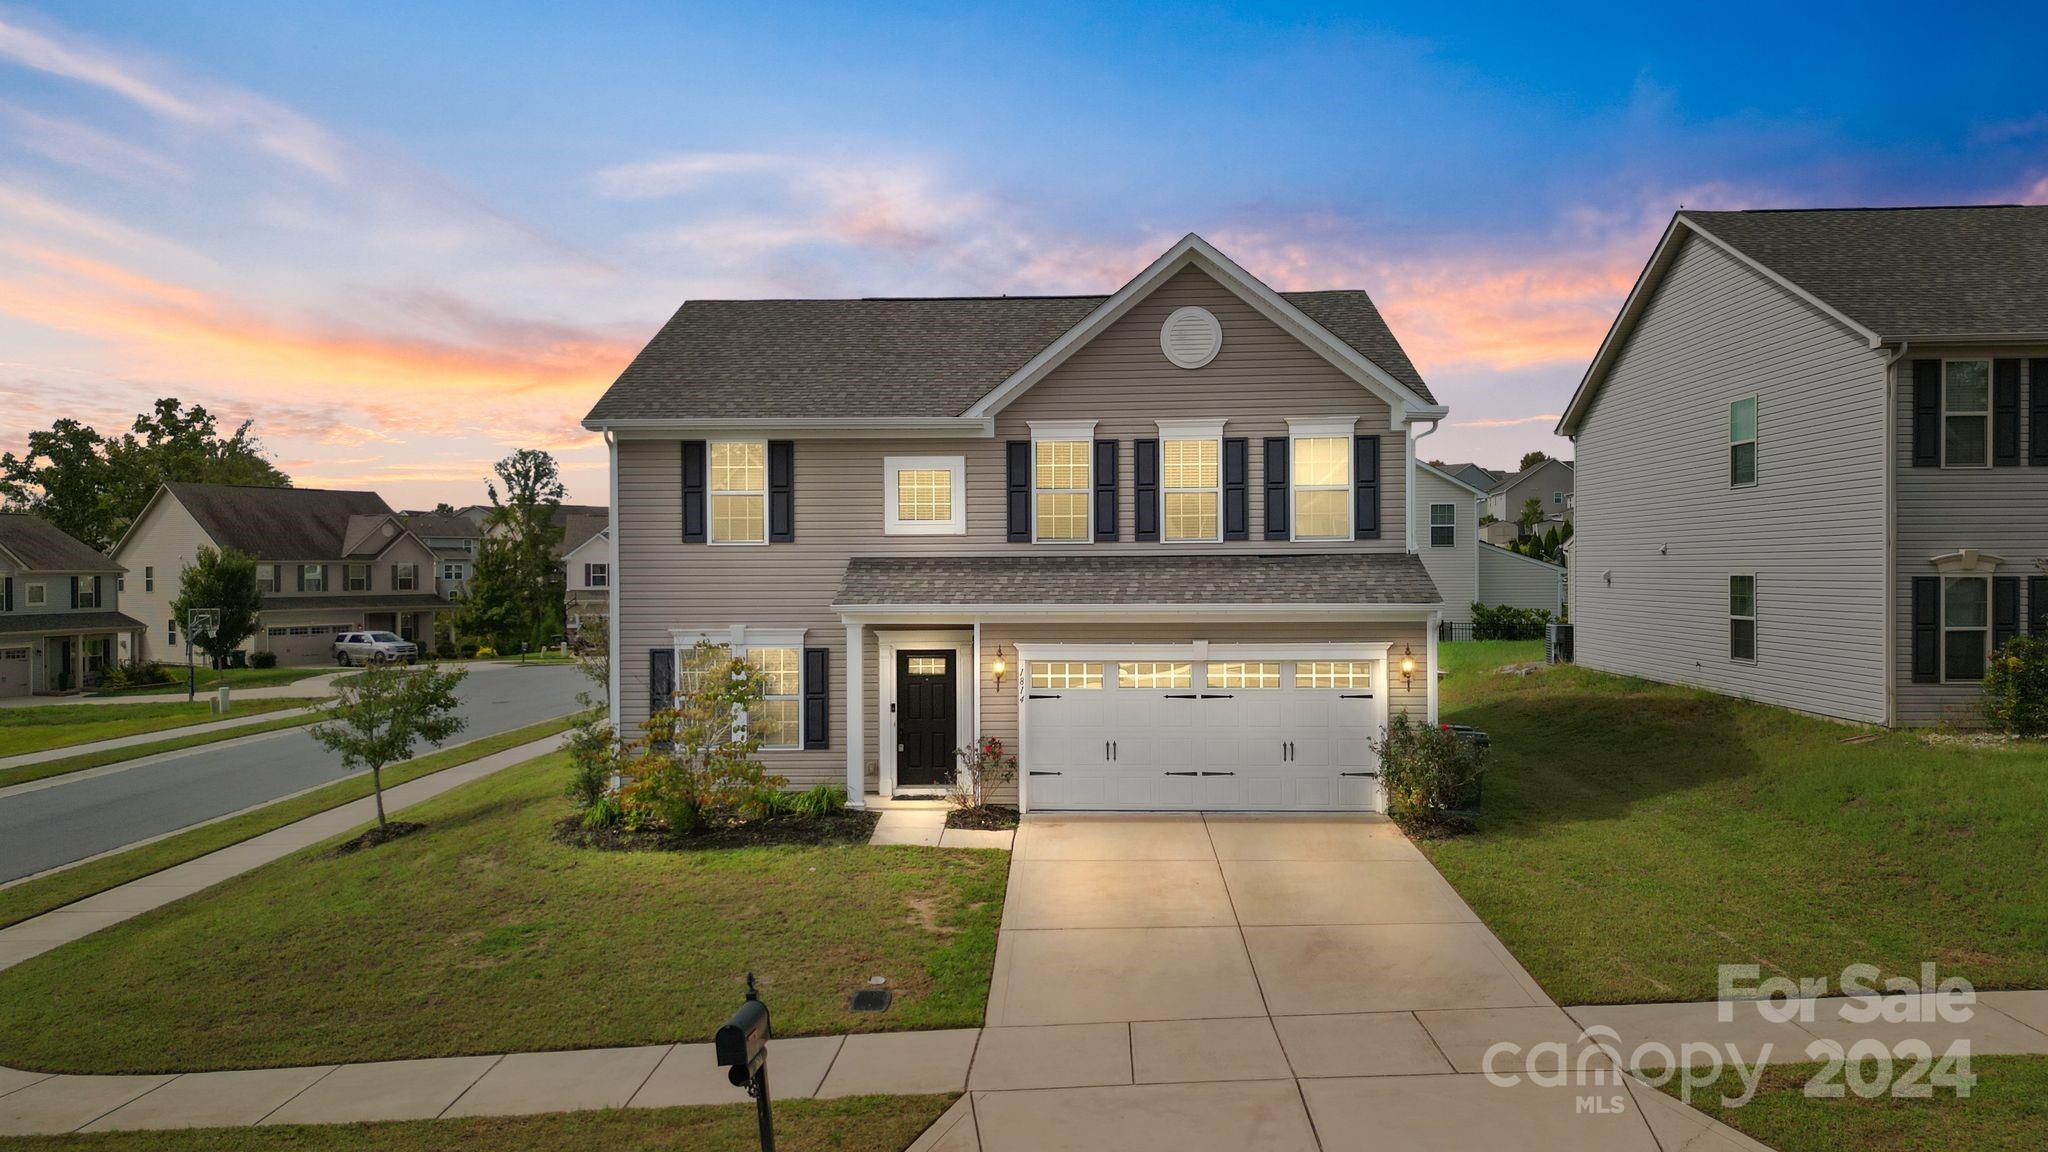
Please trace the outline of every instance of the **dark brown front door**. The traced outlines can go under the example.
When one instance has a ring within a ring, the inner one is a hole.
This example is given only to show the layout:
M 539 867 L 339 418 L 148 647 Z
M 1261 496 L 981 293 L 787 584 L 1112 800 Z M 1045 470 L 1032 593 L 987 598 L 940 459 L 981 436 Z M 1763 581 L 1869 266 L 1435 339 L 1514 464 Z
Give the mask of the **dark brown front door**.
M 949 650 L 901 652 L 897 655 L 897 729 L 896 782 L 899 787 L 927 787 L 949 785 L 954 781 L 957 737 L 955 652 Z

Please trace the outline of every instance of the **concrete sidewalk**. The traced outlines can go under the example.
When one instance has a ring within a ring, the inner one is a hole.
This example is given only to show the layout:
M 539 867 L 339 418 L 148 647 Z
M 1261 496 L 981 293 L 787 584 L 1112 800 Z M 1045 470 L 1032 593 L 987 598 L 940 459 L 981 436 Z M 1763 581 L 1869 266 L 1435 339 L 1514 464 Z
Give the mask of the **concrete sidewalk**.
M 20 707 L 84 705 L 118 705 L 177 702 L 183 699 L 183 692 L 157 692 L 116 695 L 77 695 L 10 697 L 0 698 L 0 708 Z M 300 697 L 318 698 L 334 695 L 333 680 L 356 669 L 341 669 L 334 672 L 322 673 L 289 683 L 232 689 L 231 700 L 270 699 Z M 202 701 L 212 698 L 216 693 L 202 690 L 195 699 Z
M 0 930 L 0 970 L 315 844 L 375 819 L 374 797 L 364 797 Z M 385 789 L 386 811 L 395 812 L 511 766 L 558 749 L 567 737 L 560 733 Z M 0 1088 L 10 1073 L 0 1069 Z
M 313 709 L 310 705 L 305 708 L 291 708 L 240 715 L 232 713 L 225 719 L 169 728 L 82 744 L 69 745 L 0 758 L 0 770 L 9 769 L 100 752 L 151 744 L 194 736 L 225 732 L 269 721 L 305 715 Z M 24 784 L 0 790 L 0 796 L 6 796 Z M 47 780 L 62 780 L 67 777 L 52 777 Z M 27 784 L 42 784 L 46 781 L 32 781 Z

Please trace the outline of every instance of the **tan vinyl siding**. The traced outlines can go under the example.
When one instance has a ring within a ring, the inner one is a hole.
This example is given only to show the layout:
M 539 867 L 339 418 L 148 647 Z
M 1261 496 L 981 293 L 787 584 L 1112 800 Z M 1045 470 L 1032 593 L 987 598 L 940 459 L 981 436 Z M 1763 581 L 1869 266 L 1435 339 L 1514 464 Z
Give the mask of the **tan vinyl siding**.
M 1984 469 L 1912 468 L 1912 360 L 1916 358 L 2048 358 L 2048 346 L 2015 349 L 1949 348 L 1914 345 L 1893 369 L 1894 491 L 1897 547 L 1892 625 L 1895 639 L 1894 667 L 1897 722 L 1908 725 L 1981 723 L 1976 709 L 1981 693 L 1978 683 L 1915 684 L 1911 676 L 1911 579 L 1937 574 L 1929 559 L 1969 547 L 2005 558 L 1995 575 L 2025 578 L 2043 574 L 2042 562 L 2048 561 L 2048 468 L 2027 463 L 2031 446 L 2027 404 L 2032 389 L 2048 386 L 2048 381 L 2028 380 L 2028 364 L 2022 363 L 2021 466 Z M 2035 610 L 2025 602 L 2023 584 L 2023 620 Z
M 1860 338 L 1703 241 L 1690 240 L 1678 255 L 1623 349 L 1577 436 L 1573 596 L 1577 660 L 1594 668 L 1716 690 L 1842 718 L 1885 720 L 1885 635 L 1886 448 L 1881 359 Z M 1729 404 L 1751 394 L 1759 395 L 1758 485 L 1730 488 L 1727 456 Z M 1757 573 L 1758 661 L 1744 664 L 1728 658 L 1727 579 L 1736 570 Z
M 1528 609 L 1542 609 L 1558 615 L 1563 606 L 1563 568 L 1486 544 L 1478 549 L 1479 588 L 1485 604 L 1506 605 Z
M 1416 497 L 1412 507 L 1416 523 L 1415 547 L 1442 599 L 1444 620 L 1462 623 L 1471 621 L 1471 605 L 1479 598 L 1478 541 L 1478 495 L 1419 466 L 1416 472 Z M 1448 548 L 1431 545 L 1431 506 L 1446 503 L 1456 506 L 1455 546 Z
M 114 559 L 127 569 L 128 586 L 122 600 L 122 610 L 145 625 L 141 658 L 153 660 L 183 660 L 183 648 L 171 648 L 165 643 L 171 603 L 179 596 L 181 571 L 201 547 L 214 543 L 183 505 L 167 494 L 160 494 L 123 541 Z M 154 591 L 145 591 L 145 570 L 154 567 Z

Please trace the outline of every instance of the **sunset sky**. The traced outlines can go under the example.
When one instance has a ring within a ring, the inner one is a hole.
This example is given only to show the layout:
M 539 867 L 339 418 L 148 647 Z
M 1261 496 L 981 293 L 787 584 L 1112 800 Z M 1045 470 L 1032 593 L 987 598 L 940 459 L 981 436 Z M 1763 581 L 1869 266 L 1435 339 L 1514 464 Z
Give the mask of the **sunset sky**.
M 245 418 L 300 485 L 373 487 L 399 507 L 478 501 L 489 462 L 520 446 L 547 447 L 563 462 L 572 500 L 604 500 L 603 452 L 576 422 L 644 340 L 687 297 L 1111 292 L 1183 233 L 1197 230 L 1276 288 L 1367 287 L 1453 417 L 1425 454 L 1505 466 L 1530 447 L 1569 453 L 1549 427 L 1674 208 L 2048 201 L 2048 102 L 2039 5 L 1952 18 L 1930 5 L 1861 5 L 1852 18 L 1780 4 L 1572 12 L 1545 5 L 1254 6 L 613 4 L 583 5 L 86 2 L 24 7 L 0 3 L 0 447 L 66 414 L 115 430 L 160 394 L 205 403 L 231 423 Z

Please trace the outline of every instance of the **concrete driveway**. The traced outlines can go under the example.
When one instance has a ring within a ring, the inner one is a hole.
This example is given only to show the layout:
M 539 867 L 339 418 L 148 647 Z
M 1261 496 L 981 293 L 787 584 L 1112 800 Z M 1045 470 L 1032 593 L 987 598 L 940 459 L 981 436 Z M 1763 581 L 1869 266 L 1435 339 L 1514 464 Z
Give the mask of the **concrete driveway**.
M 1027 817 L 1017 839 L 987 1018 L 969 1075 L 970 1096 L 926 1138 L 928 1148 L 1261 1150 L 1578 1149 L 1648 1152 L 1759 1147 L 1651 1090 L 1614 1081 L 1594 1087 L 1497 1086 L 1480 1074 L 1486 1049 L 1497 1041 L 1574 1043 L 1580 1033 L 1396 826 L 1380 817 L 1118 816 Z

